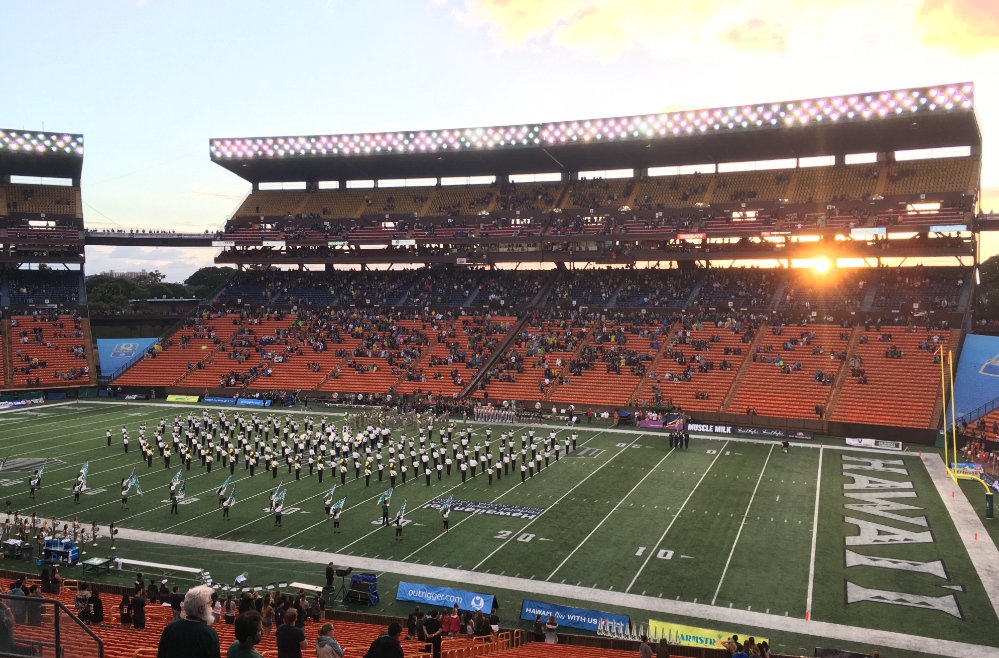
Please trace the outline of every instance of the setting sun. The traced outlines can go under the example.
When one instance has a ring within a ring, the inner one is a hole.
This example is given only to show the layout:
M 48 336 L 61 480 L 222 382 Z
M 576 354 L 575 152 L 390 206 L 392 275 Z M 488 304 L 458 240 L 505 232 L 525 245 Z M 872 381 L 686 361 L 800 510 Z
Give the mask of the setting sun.
M 812 264 L 812 268 L 818 273 L 825 273 L 829 268 L 829 261 L 823 257 L 819 259 L 815 259 Z

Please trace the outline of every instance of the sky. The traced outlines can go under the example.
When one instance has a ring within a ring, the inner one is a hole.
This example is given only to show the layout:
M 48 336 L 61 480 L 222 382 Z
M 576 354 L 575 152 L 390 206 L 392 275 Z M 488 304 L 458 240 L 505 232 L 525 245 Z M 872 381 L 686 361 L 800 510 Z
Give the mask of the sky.
M 249 191 L 249 184 L 210 162 L 208 144 L 211 137 L 301 135 L 463 127 L 593 118 L 776 101 L 968 81 L 976 83 L 976 104 L 985 142 L 982 178 L 984 209 L 999 208 L 999 166 L 991 155 L 991 137 L 999 128 L 999 0 L 701 0 L 686 2 L 663 0 L 301 0 L 270 1 L 100 0 L 55 2 L 0 0 L 0 22 L 16 40 L 5 43 L 0 91 L 0 127 L 83 133 L 86 147 L 82 184 L 85 221 L 89 227 L 165 228 L 198 232 L 220 228 Z M 211 263 L 216 250 L 87 247 L 87 271 L 158 269 L 174 282 Z M 983 255 L 999 252 L 999 238 L 983 245 Z

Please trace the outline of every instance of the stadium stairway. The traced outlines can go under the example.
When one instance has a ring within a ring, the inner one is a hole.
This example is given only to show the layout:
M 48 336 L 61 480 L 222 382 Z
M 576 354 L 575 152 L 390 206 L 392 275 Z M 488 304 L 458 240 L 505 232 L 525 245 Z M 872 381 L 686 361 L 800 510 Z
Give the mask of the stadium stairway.
M 84 345 L 87 364 L 90 369 L 90 385 L 96 385 L 97 381 L 97 372 L 94 349 L 93 348 L 94 344 L 90 325 L 89 318 L 82 318 L 81 322 L 83 334 Z
M 861 325 L 853 328 L 850 342 L 847 347 L 846 351 L 848 356 L 848 360 L 842 363 L 840 369 L 837 374 L 835 383 L 827 401 L 825 407 L 826 417 L 831 418 L 835 412 L 836 407 L 838 403 L 840 395 L 850 373 L 849 364 L 849 356 L 855 353 L 858 344 L 863 331 Z
M 9 319 L 3 319 L 0 323 L 0 342 L 2 342 L 2 365 L 0 365 L 0 387 L 4 387 L 10 380 L 13 373 L 12 362 L 12 351 L 11 346 L 12 342 L 11 333 L 11 325 Z
M 574 351 L 564 360 L 564 364 L 563 370 L 569 366 L 574 360 L 578 358 L 584 348 L 591 345 L 599 325 L 603 323 L 596 323 L 591 323 L 587 328 L 587 335 L 579 343 Z M 560 381 L 557 377 L 553 384 L 549 388 L 544 397 L 544 401 L 550 401 L 557 390 L 560 386 Z
M 722 403 L 718 409 L 722 412 L 727 412 L 752 363 L 752 356 L 768 329 L 768 325 L 762 325 L 757 332 L 757 333 L 746 352 L 746 357 L 740 366 Z
M 694 356 L 701 355 L 707 361 L 715 363 L 715 367 L 704 373 L 695 371 L 690 382 L 661 380 L 666 373 L 682 374 L 687 366 L 676 363 L 674 359 L 664 356 L 657 369 L 655 380 L 651 375 L 641 394 L 642 401 L 651 401 L 654 396 L 654 385 L 660 385 L 664 402 L 669 400 L 687 411 L 718 412 L 732 386 L 732 383 L 745 361 L 751 360 L 748 345 L 742 342 L 743 333 L 735 334 L 723 327 L 717 327 L 712 323 L 704 323 L 690 330 L 692 341 L 708 341 L 711 349 L 700 351 L 694 350 L 692 344 L 681 344 L 670 337 L 670 348 L 674 354 L 682 354 L 691 368 L 695 367 Z M 743 349 L 742 355 L 728 355 L 720 354 L 726 347 Z M 720 360 L 727 360 L 732 366 L 733 370 L 720 370 Z M 710 343 L 711 335 L 718 335 L 719 342 Z M 695 393 L 707 393 L 707 398 L 698 397 Z
M 499 343 L 496 348 L 486 360 L 482 367 L 478 370 L 458 396 L 464 398 L 472 396 L 477 389 L 479 383 L 493 366 L 496 360 L 508 352 L 510 346 L 520 334 L 529 320 L 529 316 L 525 314 L 513 325 L 508 333 Z M 547 294 L 543 287 L 542 294 Z
M 562 385 L 547 398 L 551 402 L 625 406 L 641 380 L 640 376 L 629 373 L 630 367 L 621 367 L 621 375 L 606 371 L 608 364 L 612 362 L 598 359 L 593 362 L 591 369 L 584 369 L 580 375 L 571 377 L 572 385 Z M 605 354 L 617 350 L 616 354 L 620 356 L 629 351 L 641 354 L 649 354 L 652 350 L 652 344 L 657 337 L 641 336 L 631 333 L 632 323 L 613 323 L 623 328 L 626 334 L 627 342 L 622 345 L 612 342 L 597 343 L 598 347 L 603 347 Z M 659 335 L 660 349 L 668 337 Z M 595 327 L 592 331 L 593 341 L 600 328 Z
M 652 374 L 656 372 L 667 351 L 664 347 L 661 347 L 649 366 L 645 375 L 639 383 L 629 399 L 628 406 L 634 406 L 639 404 L 644 395 L 648 383 Z M 668 333 L 663 339 L 667 341 L 671 341 L 676 332 L 682 329 L 682 324 L 678 321 L 669 327 Z

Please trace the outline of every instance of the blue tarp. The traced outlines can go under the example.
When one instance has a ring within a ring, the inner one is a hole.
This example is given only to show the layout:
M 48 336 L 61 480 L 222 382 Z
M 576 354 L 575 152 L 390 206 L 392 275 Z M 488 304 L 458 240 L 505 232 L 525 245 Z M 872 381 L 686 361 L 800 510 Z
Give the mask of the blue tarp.
M 999 397 L 999 337 L 967 334 L 955 377 L 955 400 L 956 413 L 959 418 L 994 399 Z
M 141 354 L 157 342 L 158 338 L 143 338 L 139 339 L 97 339 L 98 351 L 102 373 L 109 374 L 124 366 L 136 356 Z

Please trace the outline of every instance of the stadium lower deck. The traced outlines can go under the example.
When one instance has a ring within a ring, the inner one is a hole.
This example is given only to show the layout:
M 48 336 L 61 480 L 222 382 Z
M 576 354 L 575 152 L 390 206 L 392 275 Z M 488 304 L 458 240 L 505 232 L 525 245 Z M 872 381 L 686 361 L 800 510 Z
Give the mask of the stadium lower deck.
M 996 550 L 984 528 L 976 530 L 961 513 L 965 493 L 944 477 L 941 455 L 934 449 L 896 453 L 850 448 L 834 438 L 793 445 L 788 453 L 769 440 L 693 435 L 687 448 L 672 449 L 662 433 L 581 425 L 577 448 L 524 481 L 514 471 L 491 482 L 480 471 L 463 484 L 456 468 L 452 474 L 398 481 L 391 513 L 407 501 L 402 541 L 381 524 L 377 499 L 389 486 L 373 475 L 370 487 L 350 469 L 335 495 L 347 497 L 338 535 L 324 519 L 323 496 L 333 484 L 328 468 L 322 485 L 305 468 L 299 481 L 281 465 L 276 480 L 270 471 L 235 467 L 236 502 L 225 521 L 215 491 L 230 473 L 217 462 L 210 474 L 197 460 L 182 470 L 187 495 L 177 516 L 169 513 L 168 483 L 181 466 L 156 455 L 150 468 L 137 453 L 138 426 L 200 414 L 202 407 L 153 403 L 76 402 L 0 413 L 0 451 L 12 453 L 0 481 L 13 510 L 101 526 L 97 547 L 86 546 L 87 557 L 110 555 L 209 570 L 217 582 L 231 582 L 245 570 L 250 585 L 287 580 L 324 585 L 323 570 L 329 561 L 378 574 L 382 602 L 375 610 L 350 606 L 354 611 L 405 615 L 411 605 L 392 600 L 399 579 L 493 593 L 499 598 L 502 627 L 529 627 L 515 619 L 522 597 L 632 615 L 635 625 L 653 619 L 770 638 L 776 653 L 801 654 L 828 645 L 911 655 L 991 655 L 999 634 L 995 606 L 999 585 L 981 550 Z M 480 513 L 468 514 L 456 503 L 449 533 L 443 534 L 440 513 L 426 504 L 452 494 L 456 501 L 477 502 Z M 288 488 L 282 527 L 268 511 L 268 495 L 280 481 Z M 144 494 L 128 496 L 128 509 L 122 509 L 118 485 L 134 468 Z M 89 462 L 88 490 L 75 505 L 71 488 L 84 461 Z M 42 458 L 47 464 L 35 500 L 29 500 L 27 480 Z M 560 444 L 572 431 L 565 427 L 537 426 L 538 438 L 555 429 Z M 121 529 L 112 553 L 105 530 L 112 521 Z M 275 417 L 316 418 L 322 413 L 274 411 Z M 484 442 L 486 425 L 469 422 L 474 442 Z M 127 455 L 122 448 L 121 427 L 128 427 L 133 442 Z M 526 517 L 502 516 L 515 508 L 533 508 Z M 870 493 L 886 490 L 903 497 L 871 499 Z M 131 582 L 130 571 L 101 579 Z M 976 510 L 982 493 L 966 492 Z M 494 425 L 493 441 L 509 427 Z M 517 446 L 527 426 L 516 426 Z M 81 577 L 69 567 L 63 578 Z

